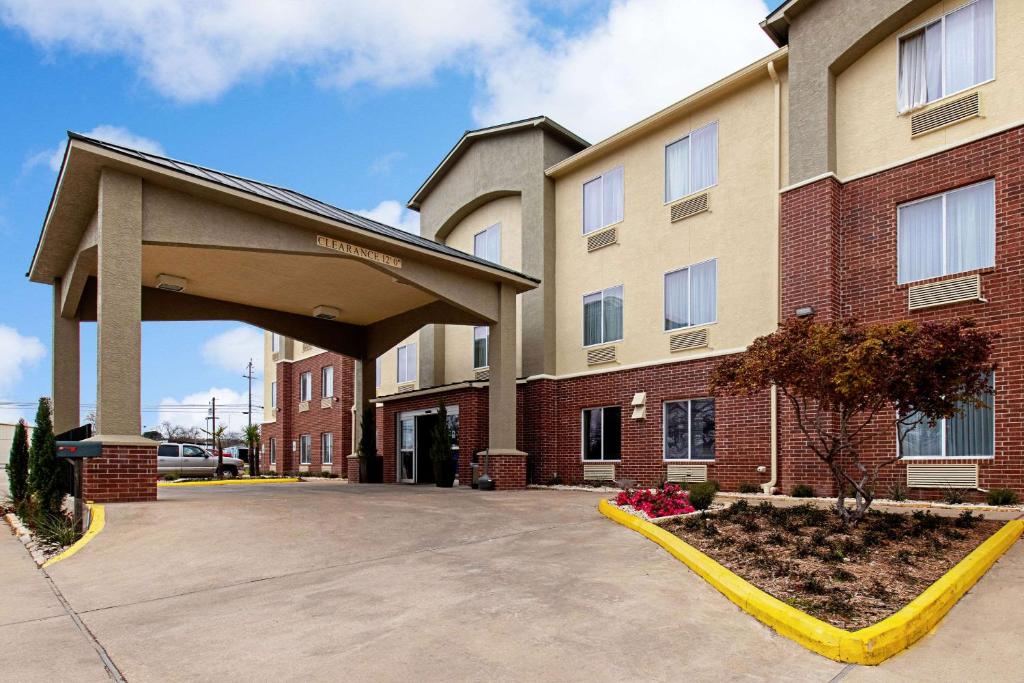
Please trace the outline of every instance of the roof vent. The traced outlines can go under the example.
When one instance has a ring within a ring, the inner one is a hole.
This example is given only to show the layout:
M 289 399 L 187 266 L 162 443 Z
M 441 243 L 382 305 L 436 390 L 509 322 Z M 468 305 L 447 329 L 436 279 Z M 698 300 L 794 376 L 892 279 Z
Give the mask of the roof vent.
M 911 116 L 911 137 L 917 136 L 981 115 L 980 106 L 980 93 L 975 92 Z
M 313 310 L 313 314 L 315 318 L 326 320 L 335 320 L 340 314 L 340 310 L 333 307 L 322 305 L 318 305 Z

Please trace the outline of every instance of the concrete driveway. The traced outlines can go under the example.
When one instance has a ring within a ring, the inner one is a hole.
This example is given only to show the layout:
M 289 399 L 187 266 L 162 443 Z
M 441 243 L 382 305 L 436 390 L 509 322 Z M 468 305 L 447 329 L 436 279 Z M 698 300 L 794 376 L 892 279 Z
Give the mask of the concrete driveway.
M 19 678 L 105 680 L 98 646 L 129 681 L 350 679 L 382 681 L 439 680 L 807 680 L 970 680 L 992 665 L 985 680 L 1022 680 L 1024 663 L 1011 634 L 1024 631 L 1024 556 L 1018 545 L 948 617 L 937 634 L 877 669 L 846 667 L 813 654 L 765 628 L 739 610 L 657 546 L 596 514 L 597 494 L 542 491 L 507 493 L 312 482 L 300 484 L 161 490 L 159 503 L 107 506 L 107 529 L 78 555 L 49 569 L 51 577 L 84 629 L 63 633 L 73 619 L 60 609 L 9 618 L 0 597 L 0 638 L 9 645 L 69 639 L 83 663 L 52 663 L 41 657 Z

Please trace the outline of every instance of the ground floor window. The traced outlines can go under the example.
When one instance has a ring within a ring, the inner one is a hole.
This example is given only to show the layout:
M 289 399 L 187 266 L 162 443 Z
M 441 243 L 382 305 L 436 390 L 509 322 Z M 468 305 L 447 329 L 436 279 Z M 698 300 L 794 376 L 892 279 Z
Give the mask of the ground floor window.
M 333 464 L 333 433 L 321 433 L 322 464 L 329 465 Z
M 308 435 L 301 435 L 299 440 L 300 444 L 300 464 L 305 465 L 309 465 L 311 462 L 311 436 L 307 434 Z
M 270 465 L 276 465 L 276 438 L 271 438 L 269 441 L 269 461 Z
M 583 409 L 582 418 L 583 446 L 583 460 L 619 460 L 621 456 L 621 408 L 617 406 Z
M 709 460 L 715 458 L 715 403 L 713 399 L 694 399 L 664 402 L 664 459 L 669 460 Z
M 915 415 L 911 415 L 906 421 L 910 426 L 901 426 L 901 455 L 905 457 L 993 457 L 995 453 L 994 440 L 994 404 L 992 392 L 980 398 L 984 406 L 966 405 L 962 406 L 960 414 L 953 418 L 940 420 L 933 425 Z M 989 379 L 990 392 L 994 389 L 994 379 L 990 374 Z

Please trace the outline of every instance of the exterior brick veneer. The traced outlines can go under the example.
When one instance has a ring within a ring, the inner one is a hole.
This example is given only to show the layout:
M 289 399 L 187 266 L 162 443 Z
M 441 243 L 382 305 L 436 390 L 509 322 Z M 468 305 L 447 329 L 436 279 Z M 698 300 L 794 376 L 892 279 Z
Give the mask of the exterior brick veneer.
M 852 316 L 866 323 L 913 319 L 921 321 L 969 317 L 1001 335 L 994 348 L 1000 367 L 996 374 L 995 418 L 996 458 L 979 460 L 931 459 L 922 462 L 979 463 L 981 488 L 1006 487 L 1024 493 L 1024 299 L 1024 129 L 1018 128 L 843 184 L 830 177 L 783 193 L 781 206 L 782 310 L 788 316 L 799 306 L 812 305 L 822 317 Z M 996 179 L 996 266 L 980 271 L 985 302 L 969 302 L 911 312 L 907 305 L 907 285 L 897 285 L 897 205 L 988 179 Z M 782 485 L 786 491 L 795 483 L 811 483 L 820 493 L 834 493 L 828 472 L 808 450 L 794 428 L 786 405 L 780 401 L 783 419 Z M 896 446 L 895 429 L 879 423 L 870 434 L 865 454 L 869 463 L 893 456 Z M 905 482 L 905 462 L 887 469 L 881 493 L 899 481 Z M 934 498 L 943 495 L 940 489 L 913 489 L 909 494 L 916 498 Z
M 121 445 L 111 445 L 103 444 L 102 455 L 98 457 L 85 459 L 83 474 L 83 496 L 85 500 L 101 503 L 156 501 L 157 497 L 157 446 Z

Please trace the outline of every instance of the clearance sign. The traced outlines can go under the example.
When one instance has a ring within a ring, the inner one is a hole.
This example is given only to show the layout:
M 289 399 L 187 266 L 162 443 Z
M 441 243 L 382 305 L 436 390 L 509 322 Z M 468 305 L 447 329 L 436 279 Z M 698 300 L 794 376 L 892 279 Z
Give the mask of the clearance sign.
M 324 236 L 318 235 L 316 239 L 318 246 L 329 249 L 348 255 L 372 261 L 385 265 L 397 268 L 402 268 L 402 262 L 401 258 Z

